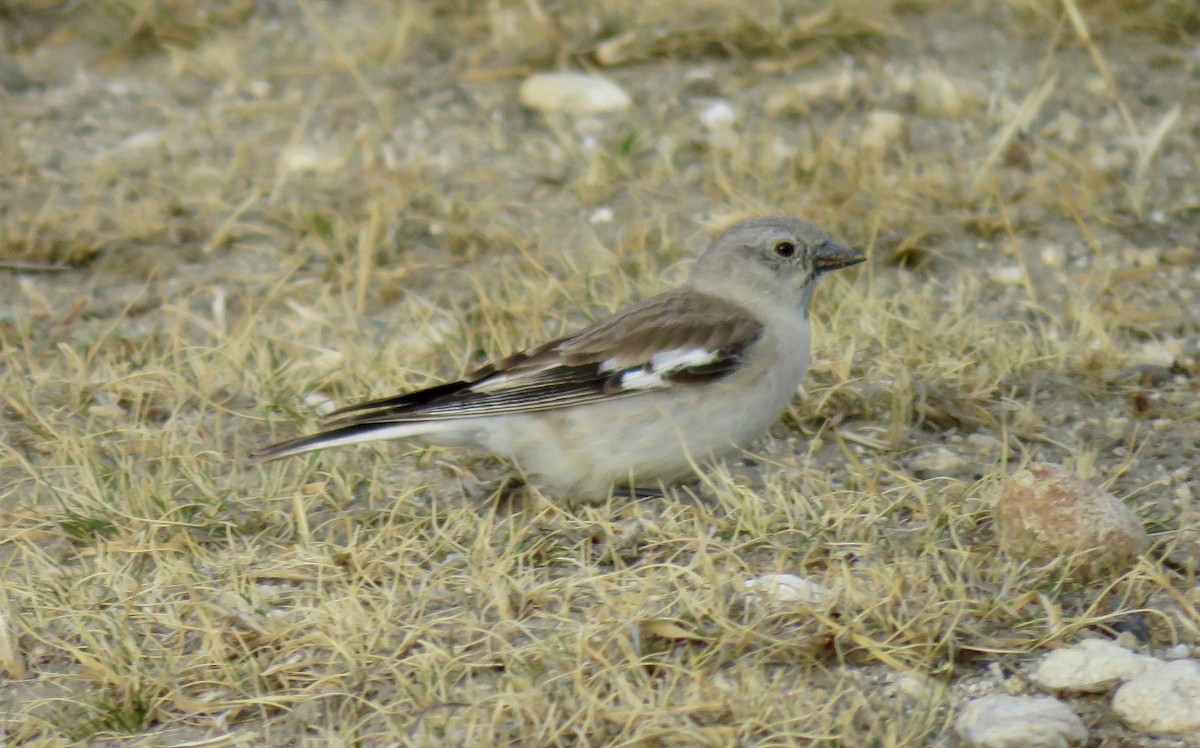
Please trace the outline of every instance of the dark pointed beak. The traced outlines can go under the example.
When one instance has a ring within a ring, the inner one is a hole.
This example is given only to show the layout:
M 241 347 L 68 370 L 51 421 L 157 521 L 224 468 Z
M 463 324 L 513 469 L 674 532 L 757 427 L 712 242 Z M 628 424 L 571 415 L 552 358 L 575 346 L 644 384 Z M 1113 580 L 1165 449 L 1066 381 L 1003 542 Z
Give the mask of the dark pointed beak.
M 813 256 L 815 273 L 819 274 L 855 265 L 866 260 L 865 255 L 855 250 L 845 247 L 829 240 L 818 247 Z

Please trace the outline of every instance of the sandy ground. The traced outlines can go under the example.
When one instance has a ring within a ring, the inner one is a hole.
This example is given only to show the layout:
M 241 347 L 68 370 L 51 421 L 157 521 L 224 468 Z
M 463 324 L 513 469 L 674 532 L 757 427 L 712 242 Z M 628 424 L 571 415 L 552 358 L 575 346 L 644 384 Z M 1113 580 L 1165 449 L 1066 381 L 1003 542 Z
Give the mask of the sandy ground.
M 0 733 L 9 744 L 865 745 L 957 745 L 952 722 L 966 700 L 987 693 L 1033 693 L 1026 671 L 1050 648 L 1119 632 L 1148 655 L 1200 643 L 1195 557 L 1200 506 L 1200 238 L 1200 18 L 1188 2 L 1064 2 L 648 3 L 458 2 L 58 3 L 24 0 L 0 12 L 0 568 Z M 261 468 L 244 460 L 253 447 L 311 426 L 324 406 L 437 382 L 677 283 L 707 236 L 740 216 L 800 214 L 869 254 L 869 263 L 824 285 L 814 305 L 815 361 L 804 390 L 770 436 L 701 487 L 657 500 L 577 506 L 505 486 L 511 467 L 453 450 L 363 447 Z M 1126 501 L 1155 541 L 1129 572 L 1090 583 L 1000 553 L 988 511 L 1006 474 L 1031 459 L 1062 463 Z M 549 115 L 522 107 L 516 91 L 528 74 L 563 69 L 598 71 L 628 91 L 635 106 L 611 114 Z M 766 573 L 795 573 L 833 590 L 832 609 L 760 605 L 744 583 Z M 1127 728 L 1102 695 L 1069 698 L 1097 745 L 1196 745 Z

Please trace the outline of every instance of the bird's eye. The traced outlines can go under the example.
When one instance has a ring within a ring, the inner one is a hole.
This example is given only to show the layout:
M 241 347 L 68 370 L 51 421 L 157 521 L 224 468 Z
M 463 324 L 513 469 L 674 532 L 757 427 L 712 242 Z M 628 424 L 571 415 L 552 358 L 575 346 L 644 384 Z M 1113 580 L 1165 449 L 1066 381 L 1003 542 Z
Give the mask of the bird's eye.
M 794 243 L 787 241 L 783 241 L 776 244 L 773 251 L 776 255 L 782 258 L 790 258 L 794 256 L 796 252 L 796 246 Z

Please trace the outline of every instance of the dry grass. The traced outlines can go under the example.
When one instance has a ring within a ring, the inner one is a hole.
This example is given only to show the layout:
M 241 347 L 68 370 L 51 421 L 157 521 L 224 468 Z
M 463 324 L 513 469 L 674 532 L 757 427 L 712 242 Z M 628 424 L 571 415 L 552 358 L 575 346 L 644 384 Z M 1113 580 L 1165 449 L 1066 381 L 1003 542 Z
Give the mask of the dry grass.
M 1014 1 L 1002 22 L 937 3 L 756 3 L 743 14 L 697 0 L 664 15 L 655 3 L 607 3 L 591 16 L 566 3 L 330 4 L 308 0 L 294 4 L 212 3 L 207 15 L 129 2 L 99 45 L 80 5 L 30 1 L 8 10 L 6 39 L 27 75 L 0 93 L 0 327 L 0 675 L 0 733 L 9 744 L 237 744 L 946 745 L 965 695 L 1022 686 L 998 673 L 1086 631 L 1146 623 L 1149 647 L 1200 642 L 1200 586 L 1154 552 L 1125 576 L 1082 588 L 1058 565 L 1031 569 L 997 551 L 986 508 L 1007 469 L 1033 458 L 1067 462 L 1128 499 L 1164 544 L 1197 515 L 1197 324 L 1196 215 L 1200 209 L 1195 108 L 1173 108 L 1190 90 L 1188 50 L 1172 41 L 1196 32 L 1183 4 L 1150 2 L 1113 44 L 1111 8 Z M 502 496 L 507 467 L 458 452 L 389 446 L 347 450 L 260 468 L 244 464 L 248 449 L 303 427 L 324 403 L 422 385 L 564 330 L 680 280 L 704 235 L 737 215 L 770 211 L 805 215 L 872 256 L 862 271 L 829 280 L 816 301 L 816 360 L 804 395 L 752 457 L 664 500 L 570 506 L 535 493 Z M 514 93 L 520 73 L 564 63 L 605 66 L 639 101 L 635 112 L 606 121 L 551 120 L 519 110 Z M 798 573 L 835 591 L 829 609 L 757 603 L 744 582 L 774 572 Z M 695 114 L 712 97 L 728 98 L 740 114 L 735 138 L 711 145 Z M 960 104 L 951 117 L 929 112 L 916 85 L 929 72 L 948 74 Z M 1100 704 L 1081 705 L 1095 736 L 1131 740 Z M 902 114 L 907 132 L 878 139 L 871 113 Z M 764 102 L 816 80 L 847 81 L 818 93 Z M 961 458 L 941 469 L 922 459 L 940 447 Z

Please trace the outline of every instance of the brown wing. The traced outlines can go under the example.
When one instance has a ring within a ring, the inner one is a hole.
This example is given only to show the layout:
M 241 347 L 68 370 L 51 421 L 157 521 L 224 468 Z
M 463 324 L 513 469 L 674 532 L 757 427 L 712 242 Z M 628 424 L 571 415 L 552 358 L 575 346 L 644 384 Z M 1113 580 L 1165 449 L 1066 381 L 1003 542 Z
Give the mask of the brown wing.
M 681 289 L 657 296 L 576 333 L 501 360 L 473 372 L 464 379 L 415 392 L 354 405 L 333 413 L 325 427 L 475 417 L 548 410 L 678 386 L 691 386 L 723 377 L 735 368 L 761 333 L 762 325 L 741 307 L 711 296 Z

